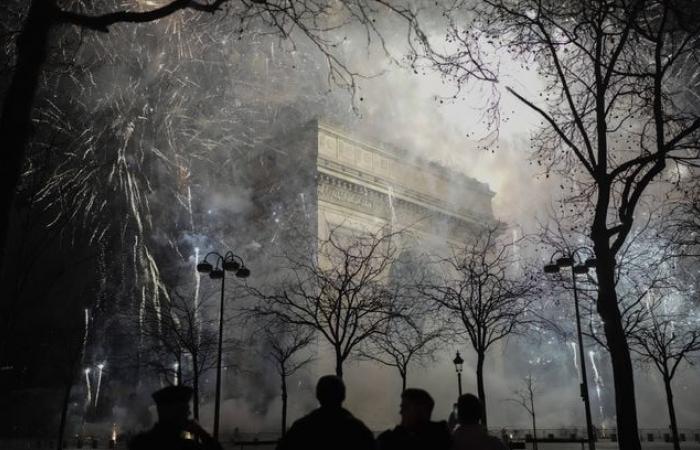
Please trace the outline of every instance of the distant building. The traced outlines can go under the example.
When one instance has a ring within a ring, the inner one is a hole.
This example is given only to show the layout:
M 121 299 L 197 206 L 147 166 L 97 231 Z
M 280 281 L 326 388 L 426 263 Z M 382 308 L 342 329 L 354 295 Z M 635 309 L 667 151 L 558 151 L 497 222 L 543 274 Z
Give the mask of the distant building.
M 277 242 L 288 237 L 288 233 L 301 225 L 322 240 L 332 227 L 340 226 L 358 231 L 376 229 L 387 224 L 396 229 L 410 227 L 410 235 L 419 242 L 429 241 L 436 244 L 458 244 L 478 232 L 480 228 L 497 225 L 492 209 L 493 193 L 487 185 L 443 166 L 414 157 L 405 151 L 365 142 L 339 129 L 314 120 L 304 128 L 267 144 L 266 148 L 249 161 L 246 168 L 249 173 L 255 211 L 250 222 L 257 224 L 256 232 L 270 235 L 259 241 Z

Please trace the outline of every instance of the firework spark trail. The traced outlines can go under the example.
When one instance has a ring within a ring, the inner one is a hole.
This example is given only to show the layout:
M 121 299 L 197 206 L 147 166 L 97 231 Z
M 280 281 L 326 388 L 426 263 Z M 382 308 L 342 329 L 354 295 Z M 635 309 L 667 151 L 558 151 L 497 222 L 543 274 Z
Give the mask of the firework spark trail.
M 388 200 L 391 213 L 391 221 L 392 227 L 393 229 L 393 224 L 396 223 L 397 219 L 396 218 L 396 214 L 394 206 L 394 193 L 393 186 L 389 185 L 391 186 L 388 186 Z
M 200 289 L 201 277 L 197 269 L 197 265 L 200 260 L 199 246 L 194 248 L 195 252 L 194 256 L 193 269 L 194 283 L 195 285 L 193 302 L 194 314 L 194 319 L 197 326 L 197 330 L 196 341 L 198 345 L 200 342 L 202 328 L 202 324 L 200 318 L 199 298 L 200 294 Z
M 134 130 L 134 123 L 130 122 L 126 127 L 124 135 L 124 141 L 117 154 L 117 161 L 110 174 L 108 181 L 112 181 L 116 172 L 120 184 L 124 189 L 132 214 L 137 226 L 137 231 L 140 236 L 143 232 L 143 224 L 140 209 L 141 204 L 140 200 L 141 196 L 139 195 L 140 189 L 129 168 L 126 157 L 126 150 L 128 146 L 129 140 Z
M 151 293 L 152 297 L 151 302 L 155 310 L 158 330 L 160 334 L 162 325 L 161 306 L 161 297 L 163 302 L 169 302 L 170 300 L 168 292 L 162 281 L 157 264 L 148 247 L 144 247 L 145 256 L 148 266 L 147 271 L 150 275 L 150 283 L 152 283 L 152 288 Z
M 86 386 L 86 393 L 85 410 L 92 402 L 91 382 L 90 379 L 90 368 L 85 368 L 84 370 Z
M 97 295 L 96 296 L 96 307 L 100 308 L 102 303 L 107 296 L 107 277 L 106 254 L 105 244 L 101 242 L 99 243 L 98 264 L 99 286 Z
M 138 310 L 139 330 L 144 330 L 147 301 L 145 291 L 145 287 L 141 285 L 140 294 L 140 300 Z M 139 240 L 138 236 L 134 236 L 134 244 L 132 252 L 133 262 L 132 269 L 134 272 L 135 285 L 139 287 L 139 275 L 137 262 L 139 258 L 138 245 Z M 139 333 L 139 338 L 138 353 L 141 354 L 143 350 L 144 341 L 144 337 L 143 333 Z
M 299 195 L 301 201 L 304 214 L 305 217 L 308 221 L 309 217 L 309 213 L 308 213 L 306 204 L 305 195 L 302 191 Z
M 604 413 L 604 409 L 602 399 L 602 392 L 601 388 L 603 384 L 596 362 L 595 357 L 595 351 L 591 350 L 589 352 L 589 357 L 594 373 L 594 382 L 597 396 L 599 405 L 599 410 L 601 417 L 605 417 Z
M 85 308 L 84 311 L 84 332 L 82 341 L 81 358 L 81 362 L 83 362 L 85 357 L 88 338 L 90 317 L 89 316 L 89 309 Z
M 569 343 L 572 349 L 573 357 L 573 362 L 578 374 L 580 372 L 578 364 L 577 355 L 577 345 L 575 342 L 571 342 Z
M 95 409 L 98 405 L 102 381 L 103 371 L 104 367 L 104 363 L 100 363 L 97 367 L 98 367 L 98 377 L 95 396 L 94 403 Z
M 187 188 L 187 192 L 188 194 L 187 199 L 187 203 L 188 213 L 190 221 L 190 227 L 193 232 L 194 232 L 195 228 L 194 223 L 194 216 L 192 208 L 192 195 L 191 188 L 188 184 Z
M 139 328 L 146 326 L 146 315 L 152 308 L 159 320 L 161 306 L 170 300 L 161 274 L 172 267 L 172 259 L 160 259 L 163 241 L 180 245 L 186 230 L 176 228 L 186 213 L 191 231 L 195 229 L 199 190 L 202 178 L 237 163 L 243 151 L 269 138 L 260 134 L 260 125 L 275 117 L 281 105 L 291 97 L 272 98 L 266 82 L 258 80 L 258 70 L 244 63 L 248 50 L 258 57 L 259 49 L 236 45 L 233 38 L 228 46 L 220 47 L 221 39 L 233 35 L 226 21 L 202 22 L 193 14 L 177 14 L 145 27 L 122 27 L 116 33 L 87 35 L 68 71 L 60 76 L 66 95 L 55 96 L 55 85 L 38 110 L 39 119 L 46 129 L 57 133 L 63 141 L 60 158 L 39 193 L 39 199 L 51 216 L 50 226 L 71 226 L 81 242 L 99 243 L 101 254 L 97 270 L 100 298 L 113 300 L 117 305 L 127 304 L 131 314 L 137 313 Z M 196 167 L 188 166 L 194 181 L 187 180 L 187 192 L 178 191 L 176 171 L 182 161 L 195 162 Z M 75 8 L 89 12 L 96 7 L 89 2 L 75 0 Z M 195 303 L 200 301 L 199 275 L 194 279 Z M 83 355 L 88 338 L 89 313 L 87 309 Z M 285 59 L 284 51 L 275 56 L 273 42 L 270 48 L 274 58 Z M 139 356 L 145 344 L 141 334 L 138 338 Z M 179 255 L 191 255 L 191 247 L 186 251 L 176 248 Z M 133 6 L 130 2 L 115 1 L 114 5 Z M 279 77 L 280 82 L 289 81 L 286 73 Z M 187 267 L 185 257 L 175 263 Z M 264 70 L 274 70 L 266 59 Z M 37 163 L 41 154 L 32 156 Z M 195 265 L 200 256 L 196 249 Z

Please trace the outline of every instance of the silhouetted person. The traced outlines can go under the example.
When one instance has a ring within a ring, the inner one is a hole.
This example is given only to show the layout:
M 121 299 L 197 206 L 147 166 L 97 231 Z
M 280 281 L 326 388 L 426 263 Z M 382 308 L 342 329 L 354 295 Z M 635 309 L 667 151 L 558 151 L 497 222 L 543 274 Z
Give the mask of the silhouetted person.
M 392 430 L 385 431 L 378 438 L 378 449 L 383 450 L 449 450 L 451 445 L 450 433 L 446 421 L 432 422 L 431 417 L 434 406 L 434 402 L 430 394 L 423 389 L 407 389 L 402 393 L 400 411 L 401 423 Z
M 316 389 L 316 394 L 320 407 L 295 422 L 277 446 L 277 450 L 375 450 L 374 438 L 371 432 L 363 423 L 342 407 L 345 396 L 345 386 L 341 378 L 331 375 L 320 377 Z
M 490 436 L 482 423 L 482 412 L 483 410 L 481 402 L 477 397 L 471 394 L 464 394 L 458 398 L 458 416 L 459 424 L 453 435 L 453 450 L 508 450 L 503 442 L 496 437 Z
M 221 450 L 219 443 L 214 439 L 196 422 L 189 419 L 190 409 L 189 403 L 192 396 L 192 389 L 184 386 L 169 386 L 151 394 L 157 406 L 158 421 L 150 430 L 135 436 L 128 446 L 130 450 Z

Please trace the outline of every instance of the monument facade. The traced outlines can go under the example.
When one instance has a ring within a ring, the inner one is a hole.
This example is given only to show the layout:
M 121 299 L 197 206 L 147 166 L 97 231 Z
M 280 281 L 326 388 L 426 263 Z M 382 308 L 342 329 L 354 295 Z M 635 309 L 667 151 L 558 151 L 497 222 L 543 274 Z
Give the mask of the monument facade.
M 301 225 L 322 240 L 333 227 L 339 226 L 360 232 L 389 226 L 393 229 L 406 229 L 414 240 L 457 245 L 484 228 L 497 225 L 492 209 L 492 199 L 494 195 L 487 185 L 443 166 L 411 155 L 405 151 L 380 144 L 366 142 L 336 127 L 314 120 L 304 128 L 268 144 L 249 164 L 255 209 L 253 222 L 270 224 L 269 242 L 282 239 L 289 230 Z

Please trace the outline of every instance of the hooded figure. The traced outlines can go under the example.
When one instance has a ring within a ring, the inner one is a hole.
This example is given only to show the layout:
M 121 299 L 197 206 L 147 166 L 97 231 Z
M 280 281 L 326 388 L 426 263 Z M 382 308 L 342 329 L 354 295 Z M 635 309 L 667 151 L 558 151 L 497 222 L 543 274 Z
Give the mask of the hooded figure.
M 360 420 L 355 418 L 351 413 L 342 407 L 345 396 L 345 387 L 343 381 L 338 376 L 328 375 L 320 378 L 317 385 L 316 394 L 320 407 L 295 422 L 279 442 L 276 450 L 374 450 L 375 446 L 373 434 Z

